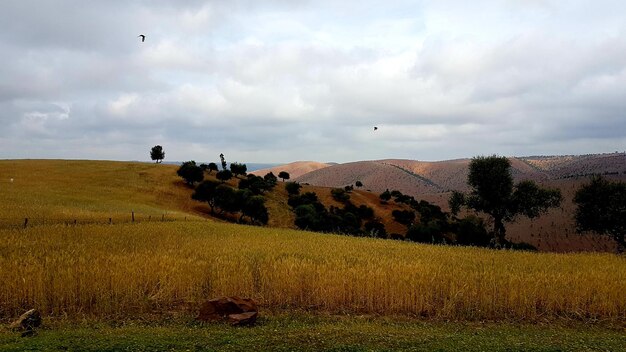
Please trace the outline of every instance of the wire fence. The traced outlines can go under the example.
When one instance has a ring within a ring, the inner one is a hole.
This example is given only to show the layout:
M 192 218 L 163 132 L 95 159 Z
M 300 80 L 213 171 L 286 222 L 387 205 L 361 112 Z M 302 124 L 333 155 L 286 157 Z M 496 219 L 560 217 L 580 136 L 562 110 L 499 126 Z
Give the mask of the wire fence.
M 27 216 L 19 218 L 0 218 L 0 229 L 24 229 L 32 227 L 43 226 L 61 225 L 68 226 L 93 225 L 95 224 L 108 225 L 149 222 L 168 222 L 196 220 L 196 218 L 184 216 L 176 216 L 168 214 L 143 214 L 131 212 L 127 215 L 122 215 L 118 214 L 108 217 L 92 217 L 88 218 L 84 217 L 29 217 Z

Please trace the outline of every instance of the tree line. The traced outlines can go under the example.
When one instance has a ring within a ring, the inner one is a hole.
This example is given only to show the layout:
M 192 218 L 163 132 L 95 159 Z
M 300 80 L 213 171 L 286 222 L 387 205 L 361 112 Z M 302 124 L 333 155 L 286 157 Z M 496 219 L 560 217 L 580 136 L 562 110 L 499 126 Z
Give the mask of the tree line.
M 299 228 L 314 231 L 373 236 L 383 238 L 403 238 L 418 242 L 516 248 L 532 248 L 527 244 L 514 244 L 506 240 L 506 223 L 514 222 L 520 216 L 535 218 L 561 205 L 563 199 L 560 190 L 541 187 L 533 181 L 525 180 L 514 184 L 509 160 L 505 157 L 491 156 L 477 156 L 470 161 L 467 181 L 470 189 L 467 194 L 454 190 L 448 200 L 451 213 L 444 212 L 440 207 L 404 194 L 396 190 L 387 190 L 379 195 L 381 203 L 387 203 L 393 198 L 395 202 L 408 205 L 411 210 L 395 210 L 391 213 L 395 221 L 408 227 L 405 234 L 388 234 L 379 218 L 375 217 L 373 209 L 365 206 L 356 207 L 350 200 L 351 185 L 331 190 L 331 196 L 344 207 L 325 207 L 313 191 L 300 194 L 301 184 L 286 181 L 291 177 L 288 172 L 282 171 L 276 176 L 270 172 L 262 177 L 247 173 L 247 165 L 235 162 L 228 168 L 224 155 L 220 154 L 221 171 L 216 163 L 196 165 L 195 160 L 182 163 L 177 172 L 188 185 L 195 188 L 192 199 L 208 203 L 212 214 L 240 214 L 239 222 L 248 218 L 250 223 L 264 225 L 269 221 L 264 195 L 276 186 L 278 178 L 282 178 L 289 196 L 288 203 L 295 215 L 295 225 Z M 574 201 L 577 206 L 575 217 L 577 233 L 590 232 L 609 236 L 618 243 L 618 251 L 623 252 L 626 247 L 626 183 L 609 181 L 601 175 L 594 175 L 590 183 L 582 186 L 575 194 Z M 487 215 L 493 227 L 489 231 L 484 220 L 472 214 L 459 218 L 459 213 L 463 208 Z M 163 147 L 156 145 L 150 152 L 151 158 L 159 164 L 165 158 Z M 234 177 L 239 179 L 237 189 L 225 183 Z M 204 175 L 214 173 L 218 181 L 204 180 Z M 355 185 L 358 189 L 364 185 L 358 180 Z

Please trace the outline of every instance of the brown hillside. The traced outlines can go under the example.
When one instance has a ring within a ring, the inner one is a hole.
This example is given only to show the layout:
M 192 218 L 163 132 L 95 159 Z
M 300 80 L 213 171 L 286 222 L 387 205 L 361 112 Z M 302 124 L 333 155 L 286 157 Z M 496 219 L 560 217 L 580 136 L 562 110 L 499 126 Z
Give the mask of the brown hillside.
M 463 159 L 435 162 L 426 162 L 413 160 L 393 159 L 355 162 L 335 165 L 297 177 L 297 181 L 317 185 L 332 187 L 341 187 L 355 182 L 359 180 L 364 183 L 365 187 L 375 192 L 381 192 L 387 189 L 396 189 L 408 194 L 415 196 L 426 193 L 446 192 L 452 190 L 467 190 L 467 176 L 470 159 Z M 542 181 L 587 176 L 591 174 L 626 174 L 626 154 L 622 153 L 577 156 L 531 157 L 510 158 L 513 176 L 517 181 L 527 179 Z
M 295 162 L 270 168 L 256 170 L 249 173 L 260 176 L 263 176 L 269 172 L 273 172 L 276 176 L 280 171 L 285 171 L 289 173 L 292 180 L 300 176 L 313 171 L 331 166 L 331 164 L 322 163 L 313 161 L 299 161 Z

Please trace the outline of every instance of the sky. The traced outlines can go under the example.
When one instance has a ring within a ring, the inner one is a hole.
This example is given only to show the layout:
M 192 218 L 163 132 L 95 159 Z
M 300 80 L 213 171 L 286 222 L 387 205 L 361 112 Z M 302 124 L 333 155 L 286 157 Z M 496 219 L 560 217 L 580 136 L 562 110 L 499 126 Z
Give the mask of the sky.
M 218 161 L 222 152 L 228 161 L 281 163 L 302 160 L 337 162 L 399 158 L 434 161 L 494 154 L 512 156 L 583 154 L 626 150 L 626 1 L 580 0 L 370 1 L 281 0 L 251 1 L 1 0 L 0 5 L 0 159 L 37 158 L 129 160 L 149 160 L 150 147 L 162 144 L 168 160 Z M 145 43 L 136 37 L 145 33 Z

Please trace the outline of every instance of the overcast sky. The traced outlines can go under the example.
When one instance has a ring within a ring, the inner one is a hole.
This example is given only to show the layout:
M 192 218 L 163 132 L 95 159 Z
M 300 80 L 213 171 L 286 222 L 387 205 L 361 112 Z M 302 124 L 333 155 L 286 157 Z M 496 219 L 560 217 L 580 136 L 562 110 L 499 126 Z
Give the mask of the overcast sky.
M 149 160 L 148 149 L 157 144 L 164 146 L 167 160 L 216 161 L 222 152 L 229 161 L 251 162 L 332 161 L 338 162 L 392 158 L 440 160 L 491 154 L 514 156 L 611 152 L 626 149 L 626 1 L 499 0 L 487 1 L 298 1 L 294 0 L 252 1 L 1 0 L 0 5 L 0 158 L 41 158 Z M 147 35 L 143 44 L 137 35 Z

